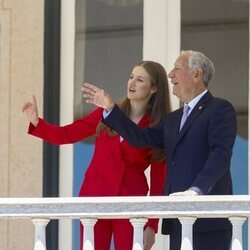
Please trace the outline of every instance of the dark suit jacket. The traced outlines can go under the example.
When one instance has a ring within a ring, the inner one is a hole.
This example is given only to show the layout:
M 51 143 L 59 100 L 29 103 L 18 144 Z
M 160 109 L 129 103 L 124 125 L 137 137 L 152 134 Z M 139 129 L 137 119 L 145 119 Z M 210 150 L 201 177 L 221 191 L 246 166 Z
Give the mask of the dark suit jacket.
M 232 194 L 232 184 L 230 170 L 230 164 L 233 147 L 236 135 L 236 114 L 232 105 L 226 101 L 212 96 L 209 90 L 200 100 L 194 108 L 185 123 L 181 131 L 179 133 L 179 127 L 182 115 L 182 108 L 168 114 L 164 122 L 157 126 L 150 128 L 142 129 L 128 119 L 126 117 L 116 105 L 113 110 L 106 119 L 103 120 L 106 124 L 114 129 L 123 137 L 132 144 L 139 147 L 143 147 L 147 146 L 165 148 L 168 169 L 165 187 L 165 194 L 182 191 L 194 186 L 198 187 L 206 195 L 227 195 Z M 232 227 L 227 219 L 198 219 L 194 226 L 194 231 L 198 231 L 217 230 Z M 169 233 L 172 227 L 172 223 L 179 223 L 175 220 L 163 220 L 162 233 Z

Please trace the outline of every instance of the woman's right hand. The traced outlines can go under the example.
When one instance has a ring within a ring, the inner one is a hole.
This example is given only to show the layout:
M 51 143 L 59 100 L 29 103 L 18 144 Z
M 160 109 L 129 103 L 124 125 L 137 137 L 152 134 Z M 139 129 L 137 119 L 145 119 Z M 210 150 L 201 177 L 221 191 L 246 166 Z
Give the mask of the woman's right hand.
M 30 122 L 36 127 L 39 121 L 38 112 L 37 104 L 35 95 L 33 95 L 32 98 L 32 103 L 30 102 L 28 102 L 24 104 L 22 109 L 23 113 L 25 113 L 26 116 L 29 122 Z

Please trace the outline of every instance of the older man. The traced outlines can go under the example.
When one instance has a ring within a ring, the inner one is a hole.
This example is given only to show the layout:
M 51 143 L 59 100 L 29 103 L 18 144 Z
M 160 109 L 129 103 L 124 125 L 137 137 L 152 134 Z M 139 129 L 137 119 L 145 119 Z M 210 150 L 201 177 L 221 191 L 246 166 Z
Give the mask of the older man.
M 194 51 L 182 51 L 176 61 L 174 67 L 168 75 L 173 85 L 173 93 L 184 103 L 184 107 L 175 111 L 170 113 L 162 124 L 151 128 L 142 129 L 132 122 L 123 114 L 110 96 L 102 90 L 91 84 L 85 84 L 83 90 L 88 102 L 102 107 L 109 112 L 108 116 L 103 120 L 106 124 L 118 132 L 121 136 L 132 144 L 139 147 L 156 147 L 165 148 L 168 170 L 165 187 L 165 195 L 227 195 L 232 194 L 232 184 L 230 170 L 230 163 L 232 154 L 232 150 L 236 135 L 236 116 L 235 111 L 231 104 L 227 101 L 213 96 L 208 90 L 208 84 L 214 72 L 214 68 L 213 64 L 203 53 Z M 231 223 L 226 219 L 198 219 L 194 225 L 193 242 L 194 250 L 227 250 L 230 248 L 231 236 Z M 179 250 L 181 243 L 181 227 L 180 222 L 176 219 L 163 219 L 162 234 L 170 234 L 170 250 Z

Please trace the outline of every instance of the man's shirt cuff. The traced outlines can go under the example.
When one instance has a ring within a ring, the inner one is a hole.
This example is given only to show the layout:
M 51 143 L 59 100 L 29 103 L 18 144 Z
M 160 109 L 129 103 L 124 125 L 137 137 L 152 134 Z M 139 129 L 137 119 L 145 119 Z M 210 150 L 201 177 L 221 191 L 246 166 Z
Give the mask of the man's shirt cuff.
M 106 119 L 108 117 L 112 110 L 108 111 L 104 110 L 103 113 L 103 119 Z
M 199 195 L 203 195 L 203 193 L 201 189 L 195 186 L 192 187 L 188 189 L 194 191 Z

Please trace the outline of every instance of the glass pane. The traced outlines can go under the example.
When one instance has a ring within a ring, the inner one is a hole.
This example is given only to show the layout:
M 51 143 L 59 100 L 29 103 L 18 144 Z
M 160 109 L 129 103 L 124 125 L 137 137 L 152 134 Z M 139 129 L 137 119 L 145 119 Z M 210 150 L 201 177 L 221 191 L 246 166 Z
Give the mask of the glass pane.
M 217 96 L 227 99 L 232 102 L 237 111 L 238 117 L 238 132 L 241 137 L 247 140 L 248 102 L 248 47 L 249 43 L 248 36 L 249 32 L 248 27 L 248 1 L 244 0 L 206 0 L 204 1 L 194 0 L 182 1 L 182 31 L 181 48 L 185 50 L 190 49 L 201 51 L 205 53 L 214 63 L 216 71 L 215 75 L 211 82 L 209 89 Z
M 80 87 L 84 81 L 94 83 L 102 87 L 108 91 L 119 100 L 125 93 L 128 76 L 133 65 L 142 59 L 142 35 L 143 9 L 142 0 L 115 1 L 103 0 L 78 0 L 76 8 L 76 69 L 75 92 L 75 114 L 76 118 L 80 117 L 92 108 L 92 107 L 83 103 Z

